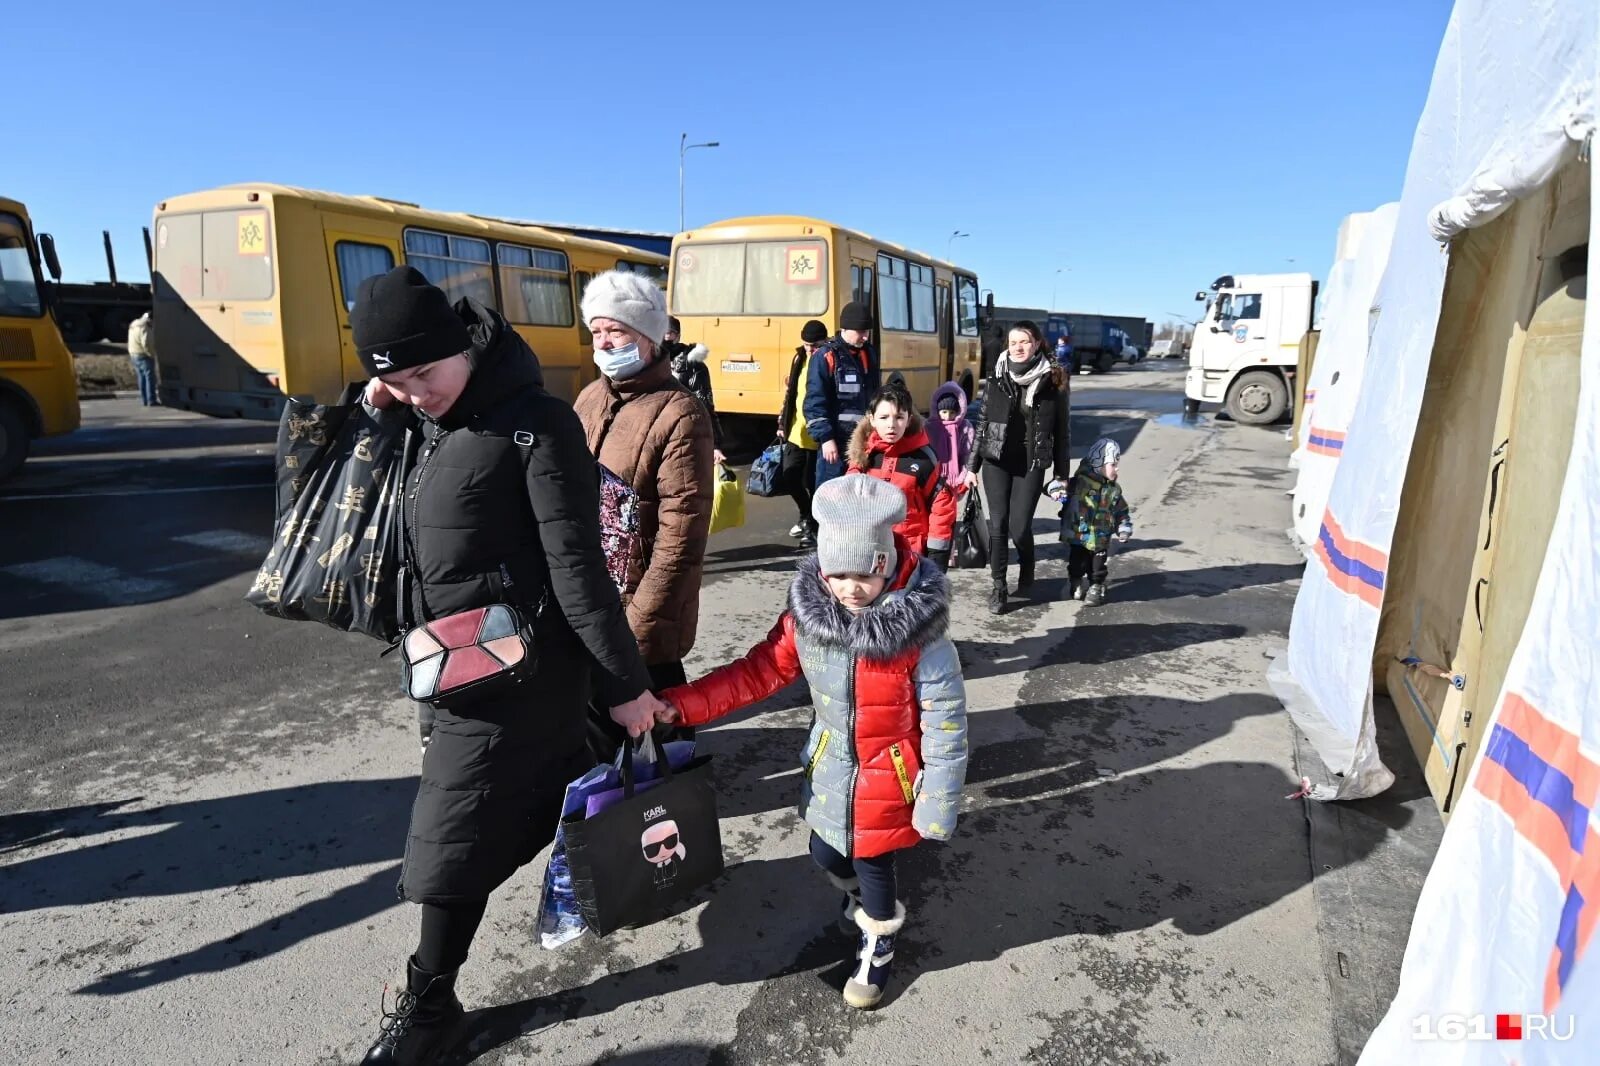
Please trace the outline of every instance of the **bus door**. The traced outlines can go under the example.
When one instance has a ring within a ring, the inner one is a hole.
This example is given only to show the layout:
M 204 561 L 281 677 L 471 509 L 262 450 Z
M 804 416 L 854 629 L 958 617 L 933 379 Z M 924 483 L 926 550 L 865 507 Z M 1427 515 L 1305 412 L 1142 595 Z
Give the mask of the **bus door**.
M 361 282 L 370 277 L 387 273 L 401 260 L 400 234 L 392 224 L 351 217 L 324 217 L 325 244 L 332 284 L 330 296 L 335 305 L 335 320 L 338 326 L 340 361 L 336 378 L 332 373 L 333 368 L 318 368 L 313 372 L 316 380 L 305 383 L 293 381 L 295 394 L 311 393 L 322 399 L 336 397 L 345 384 L 363 380 L 368 376 L 357 356 L 349 317 Z

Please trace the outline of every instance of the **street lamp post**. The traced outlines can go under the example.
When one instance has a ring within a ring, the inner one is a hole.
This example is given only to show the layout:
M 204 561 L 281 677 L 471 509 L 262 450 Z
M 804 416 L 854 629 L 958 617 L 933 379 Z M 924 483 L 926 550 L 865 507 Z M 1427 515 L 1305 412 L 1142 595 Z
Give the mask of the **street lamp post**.
M 946 260 L 948 261 L 950 258 L 951 247 L 955 239 L 970 237 L 969 233 L 963 232 L 958 230 L 953 232 L 947 240 L 947 245 Z
M 687 144 L 687 133 L 682 133 L 680 141 L 679 189 L 680 195 L 679 232 L 683 232 L 685 227 L 684 218 L 684 157 L 688 150 L 696 148 L 714 148 L 719 147 L 720 142 L 715 141 L 692 144 Z
M 1051 305 L 1047 310 L 1053 312 L 1058 309 L 1055 306 L 1059 286 L 1060 276 L 1063 272 L 1070 272 L 1072 268 L 1058 268 L 1054 273 L 1054 277 L 1051 301 Z

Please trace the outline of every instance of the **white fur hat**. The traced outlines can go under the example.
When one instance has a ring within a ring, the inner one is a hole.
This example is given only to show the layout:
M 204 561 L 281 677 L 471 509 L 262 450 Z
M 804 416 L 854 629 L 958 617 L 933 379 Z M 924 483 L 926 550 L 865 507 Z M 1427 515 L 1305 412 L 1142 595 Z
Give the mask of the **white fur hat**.
M 620 322 L 646 337 L 655 345 L 660 345 L 669 325 L 663 292 L 654 281 L 643 275 L 621 270 L 611 270 L 596 276 L 589 282 L 582 295 L 581 312 L 585 325 L 602 316 Z

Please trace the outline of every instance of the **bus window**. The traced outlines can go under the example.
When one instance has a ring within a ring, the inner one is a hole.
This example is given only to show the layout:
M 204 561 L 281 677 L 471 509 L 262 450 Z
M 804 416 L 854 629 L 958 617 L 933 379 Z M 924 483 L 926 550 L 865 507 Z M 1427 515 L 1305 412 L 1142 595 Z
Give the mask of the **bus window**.
M 182 301 L 188 302 L 200 299 L 202 291 L 202 249 L 201 230 L 202 216 L 198 213 L 167 215 L 157 223 L 155 299 L 164 302 Z
M 405 247 L 407 262 L 417 268 L 429 281 L 443 290 L 452 302 L 469 297 L 491 308 L 496 307 L 488 241 L 408 228 L 405 232 Z
M 681 246 L 678 252 L 673 295 L 673 313 L 696 315 L 821 315 L 828 307 L 826 245 L 818 240 L 712 244 Z
M 908 330 L 911 325 L 911 313 L 908 286 L 908 263 L 896 257 L 880 254 L 878 258 L 878 274 L 880 327 L 885 330 Z
M 271 237 L 267 211 L 258 208 L 243 210 L 205 211 L 201 216 L 202 300 L 264 300 L 273 296 Z
M 580 301 L 583 293 L 594 275 L 586 271 L 579 271 L 574 274 Z M 585 321 L 580 320 L 578 324 L 581 344 L 589 347 L 593 342 L 593 337 Z
M 341 291 L 347 312 L 353 311 L 359 286 L 367 278 L 388 273 L 394 266 L 393 255 L 389 247 L 350 241 L 338 241 L 335 247 L 335 252 Z
M 19 216 L 0 211 L 0 316 L 40 317 L 43 312 L 30 252 L 29 235 Z
M 953 341 L 951 316 L 950 291 L 948 285 L 940 285 L 936 291 L 937 303 L 936 314 L 941 350 L 948 353 Z
M 525 325 L 571 327 L 574 323 L 572 293 L 567 256 L 563 252 L 501 244 L 497 250 L 500 266 L 500 282 L 505 304 L 504 312 L 509 322 Z
M 914 332 L 934 333 L 937 329 L 933 280 L 933 272 L 931 268 L 914 263 L 909 265 L 910 297 L 910 327 Z
M 957 281 L 958 325 L 959 332 L 962 336 L 975 337 L 979 335 L 979 295 L 976 280 L 961 276 Z
M 618 259 L 616 266 L 618 270 L 640 274 L 650 278 L 663 288 L 667 286 L 667 270 L 665 266 Z

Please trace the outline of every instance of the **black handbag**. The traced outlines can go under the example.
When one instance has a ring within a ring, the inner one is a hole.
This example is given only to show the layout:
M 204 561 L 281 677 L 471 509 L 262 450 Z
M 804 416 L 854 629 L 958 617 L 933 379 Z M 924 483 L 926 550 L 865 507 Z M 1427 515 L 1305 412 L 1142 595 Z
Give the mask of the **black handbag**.
M 959 568 L 980 569 L 988 565 L 989 549 L 985 516 L 978 489 L 974 485 L 966 493 L 966 500 L 954 531 L 954 557 Z
M 699 756 L 673 770 L 665 758 L 658 761 L 660 779 L 646 790 L 636 791 L 632 743 L 624 744 L 622 766 L 623 797 L 589 817 L 582 808 L 561 819 L 574 894 L 586 925 L 601 936 L 627 925 L 648 923 L 661 916 L 663 906 L 686 896 L 720 876 L 725 867 L 709 755 Z

